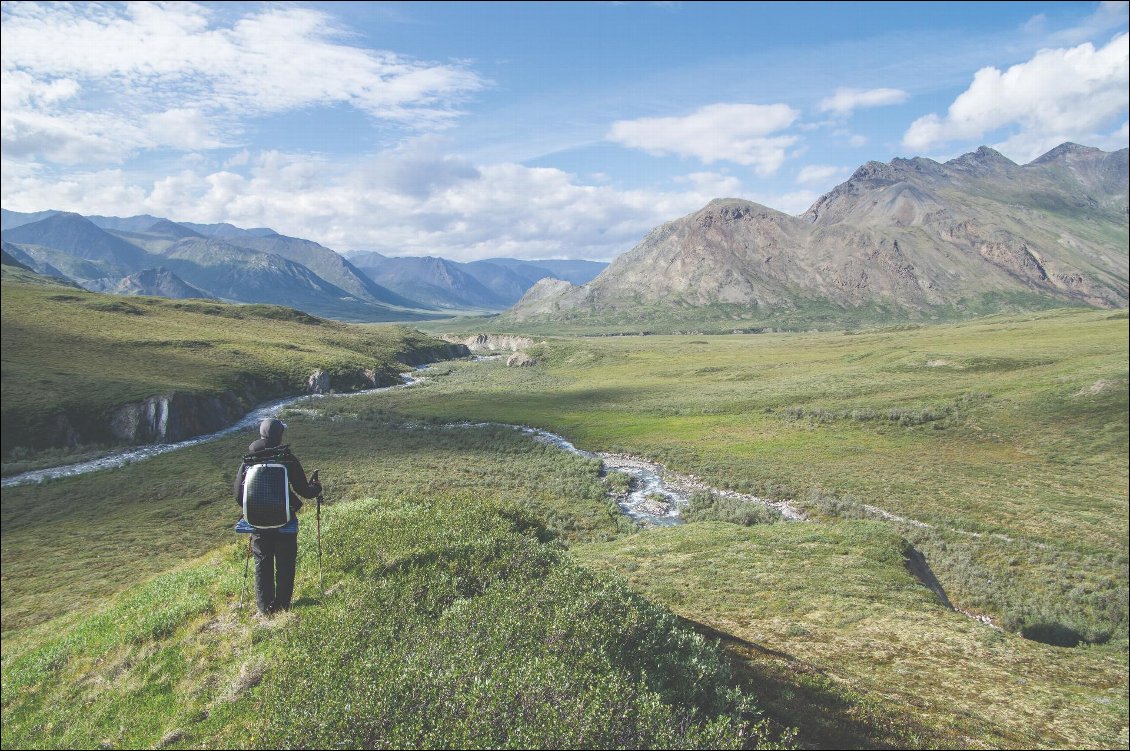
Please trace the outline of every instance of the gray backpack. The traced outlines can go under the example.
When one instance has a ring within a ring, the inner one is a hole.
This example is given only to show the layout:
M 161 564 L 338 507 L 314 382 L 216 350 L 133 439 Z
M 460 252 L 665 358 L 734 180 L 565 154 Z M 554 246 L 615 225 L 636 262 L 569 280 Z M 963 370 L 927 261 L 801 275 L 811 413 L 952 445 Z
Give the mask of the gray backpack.
M 289 480 L 286 466 L 279 461 L 281 454 L 264 458 L 250 455 L 244 458 L 246 468 L 243 483 L 242 505 L 244 518 L 250 525 L 259 529 L 275 529 L 285 525 L 292 519 L 289 498 Z

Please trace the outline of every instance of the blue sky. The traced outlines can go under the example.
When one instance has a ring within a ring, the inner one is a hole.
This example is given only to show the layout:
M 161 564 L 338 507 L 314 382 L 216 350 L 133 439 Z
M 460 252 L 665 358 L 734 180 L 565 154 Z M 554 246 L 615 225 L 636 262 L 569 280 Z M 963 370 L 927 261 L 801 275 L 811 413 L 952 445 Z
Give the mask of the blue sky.
M 4 3 L 2 31 L 2 204 L 16 211 L 55 209 L 120 216 L 147 213 L 187 221 L 266 226 L 341 250 L 370 249 L 393 255 L 440 255 L 461 260 L 499 256 L 609 259 L 629 249 L 655 225 L 695 211 L 714 197 L 737 196 L 796 215 L 866 161 L 925 155 L 943 161 L 987 143 L 1022 164 L 1066 140 L 1111 150 L 1127 147 L 1128 67 L 1127 3 L 200 3 L 15 3 Z

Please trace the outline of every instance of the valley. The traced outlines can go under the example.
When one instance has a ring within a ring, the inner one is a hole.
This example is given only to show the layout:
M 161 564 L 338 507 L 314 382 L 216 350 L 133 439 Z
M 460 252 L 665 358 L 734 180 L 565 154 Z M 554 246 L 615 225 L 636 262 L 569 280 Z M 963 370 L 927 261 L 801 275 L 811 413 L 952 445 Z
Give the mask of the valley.
M 304 628 L 343 635 L 343 606 L 360 617 L 358 633 L 388 633 L 371 644 L 379 652 L 397 640 L 366 613 L 394 591 L 366 589 L 349 552 L 385 538 L 368 517 L 439 540 L 477 518 L 494 530 L 527 529 L 596 576 L 624 582 L 699 638 L 721 641 L 731 685 L 750 697 L 760 718 L 770 746 L 787 742 L 787 727 L 805 747 L 1124 745 L 1127 637 L 1126 316 L 1124 311 L 1061 310 L 948 325 L 801 334 L 507 339 L 538 363 L 508 368 L 505 359 L 440 361 L 412 388 L 293 404 L 282 411 L 304 462 L 327 477 L 326 539 L 331 581 L 325 598 L 316 593 L 309 526 L 304 526 L 298 617 Z M 276 627 L 230 610 L 238 597 L 241 554 L 231 535 L 230 475 L 247 436 L 238 433 L 117 469 L 3 490 L 5 730 L 28 742 L 22 727 L 55 727 L 74 743 L 113 731 L 114 703 L 156 702 L 172 725 L 149 722 L 120 739 L 147 746 L 176 730 L 179 744 L 232 742 L 233 733 L 254 734 L 227 702 L 271 701 L 273 678 L 222 699 L 269 655 L 257 646 Z M 589 453 L 571 453 L 499 422 L 553 432 L 582 450 L 652 462 L 719 491 L 692 493 L 681 524 L 642 531 L 614 502 L 630 481 Z M 90 632 L 100 615 L 172 586 L 181 590 L 171 623 L 101 648 L 108 636 L 76 642 L 65 634 Z M 453 579 L 473 588 L 425 611 L 420 639 L 439 650 L 462 602 L 492 601 L 519 583 L 483 560 Z M 810 521 L 782 522 L 751 507 L 741 493 L 796 506 Z M 154 652 L 183 660 L 171 684 L 140 677 Z M 357 738 L 368 721 L 364 712 L 305 739 Z M 405 569 L 417 592 L 435 560 L 452 562 L 456 544 Z M 321 684 L 325 702 L 302 710 L 326 718 L 345 683 Z M 126 682 L 101 672 L 103 649 L 124 661 Z M 485 737 L 452 735 L 454 718 L 411 740 Z M 325 646 L 299 639 L 299 659 L 330 659 Z M 82 721 L 64 708 L 81 699 L 106 709 Z M 471 629 L 460 646 L 482 655 L 488 633 Z M 913 559 L 924 560 L 946 600 L 923 584 Z M 490 617 L 529 608 L 528 591 Z M 465 683 L 450 673 L 431 685 L 446 693 Z M 235 640 L 250 645 L 237 658 L 219 653 Z M 394 681 L 371 701 L 399 701 Z M 352 650 L 331 658 L 360 671 Z M 445 655 L 472 671 L 479 658 Z M 139 317 L 116 311 L 131 326 Z

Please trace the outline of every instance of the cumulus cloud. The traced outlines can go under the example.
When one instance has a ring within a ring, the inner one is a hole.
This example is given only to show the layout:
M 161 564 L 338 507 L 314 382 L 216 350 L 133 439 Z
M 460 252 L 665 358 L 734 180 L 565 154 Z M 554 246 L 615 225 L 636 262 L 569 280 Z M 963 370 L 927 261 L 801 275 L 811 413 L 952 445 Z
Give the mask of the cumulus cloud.
M 904 135 L 903 144 L 912 150 L 923 151 L 948 142 L 976 140 L 1004 128 L 1016 129 L 998 148 L 1017 161 L 1025 162 L 1064 141 L 1080 141 L 1090 144 L 1109 139 L 1117 121 L 1125 118 L 1130 100 L 1130 35 L 1123 33 L 1098 50 L 1088 42 L 1075 47 L 1042 50 L 1027 62 L 1015 65 L 1003 72 L 995 67 L 984 67 L 976 73 L 971 84 L 950 106 L 944 117 L 934 113 L 915 120 Z
M 909 95 L 903 90 L 891 88 L 860 89 L 839 87 L 832 96 L 824 99 L 817 105 L 820 112 L 829 112 L 842 116 L 850 115 L 855 109 L 899 104 L 907 100 Z
M 769 176 L 776 172 L 787 157 L 787 150 L 799 139 L 790 135 L 770 135 L 788 128 L 799 116 L 799 111 L 785 104 L 762 105 L 731 103 L 720 103 L 702 107 L 689 115 L 678 117 L 662 117 L 615 121 L 606 136 L 608 140 L 656 155 L 673 155 L 694 157 L 706 164 L 724 160 L 751 167 L 760 175 Z
M 442 143 L 423 138 L 349 163 L 274 151 L 240 155 L 235 164 L 210 169 L 192 167 L 154 180 L 116 170 L 74 171 L 62 182 L 32 169 L 5 170 L 2 200 L 6 208 L 26 212 L 46 207 L 118 216 L 146 213 L 184 221 L 229 222 L 243 227 L 268 226 L 285 234 L 313 239 L 337 250 L 369 249 L 395 255 L 440 255 L 459 260 L 504 256 L 531 258 L 553 257 L 610 259 L 634 246 L 654 226 L 699 209 L 715 197 L 741 194 L 739 180 L 717 172 L 691 173 L 668 189 L 624 190 L 610 185 L 588 184 L 569 172 L 509 163 L 480 166 L 442 152 Z
M 459 102 L 486 83 L 464 65 L 421 62 L 387 52 L 352 46 L 327 14 L 311 8 L 269 6 L 228 20 L 214 10 L 194 3 L 70 4 L 4 3 L 0 63 L 3 79 L 4 149 L 71 164 L 84 152 L 91 161 L 117 159 L 143 148 L 209 149 L 226 143 L 215 134 L 236 132 L 244 118 L 313 106 L 348 105 L 376 118 L 414 128 L 439 128 L 457 116 Z

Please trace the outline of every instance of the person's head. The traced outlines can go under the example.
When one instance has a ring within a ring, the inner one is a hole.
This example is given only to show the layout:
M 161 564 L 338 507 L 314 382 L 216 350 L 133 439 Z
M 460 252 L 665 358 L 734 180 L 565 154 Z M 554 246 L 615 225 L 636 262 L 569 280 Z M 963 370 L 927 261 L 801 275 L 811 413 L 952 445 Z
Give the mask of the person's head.
M 266 441 L 268 446 L 272 447 L 281 445 L 283 433 L 286 427 L 286 424 L 275 418 L 267 418 L 261 422 L 259 428 L 260 436 Z

